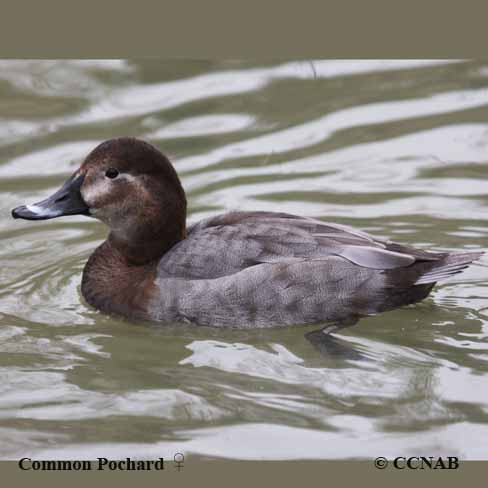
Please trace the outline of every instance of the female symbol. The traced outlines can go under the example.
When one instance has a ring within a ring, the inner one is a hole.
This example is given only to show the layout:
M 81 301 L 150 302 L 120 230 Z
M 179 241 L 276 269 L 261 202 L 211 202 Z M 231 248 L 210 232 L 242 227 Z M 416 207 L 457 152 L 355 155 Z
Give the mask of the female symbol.
M 175 468 L 179 471 L 185 466 L 183 466 L 184 460 L 184 455 L 180 452 L 179 452 L 174 455 L 174 461 L 176 464 Z

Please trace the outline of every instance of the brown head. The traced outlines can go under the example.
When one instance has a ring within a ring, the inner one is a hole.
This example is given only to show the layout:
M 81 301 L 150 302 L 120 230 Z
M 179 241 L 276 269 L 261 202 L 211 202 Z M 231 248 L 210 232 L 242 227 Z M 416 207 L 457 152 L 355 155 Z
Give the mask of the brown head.
M 185 236 L 186 206 L 185 194 L 176 172 L 170 162 L 161 152 L 151 145 L 138 139 L 125 137 L 106 141 L 95 148 L 86 158 L 81 166 L 54 195 L 36 204 L 18 207 L 12 211 L 13 217 L 31 220 L 43 220 L 68 215 L 82 214 L 97 218 L 109 226 L 110 230 L 109 242 L 131 263 L 142 264 L 157 258 Z

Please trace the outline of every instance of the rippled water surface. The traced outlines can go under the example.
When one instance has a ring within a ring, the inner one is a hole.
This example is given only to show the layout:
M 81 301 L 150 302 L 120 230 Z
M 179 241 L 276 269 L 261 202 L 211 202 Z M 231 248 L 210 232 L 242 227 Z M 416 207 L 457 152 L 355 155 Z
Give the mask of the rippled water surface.
M 177 326 L 135 325 L 102 315 L 86 305 L 80 294 L 80 279 L 85 260 L 108 233 L 102 224 L 80 216 L 37 223 L 11 220 L 10 208 L 44 198 L 58 187 L 97 143 L 115 135 L 134 135 L 155 144 L 172 159 L 188 192 L 191 222 L 230 209 L 286 211 L 352 225 L 380 236 L 431 249 L 486 249 L 488 234 L 488 62 L 407 61 L 331 61 L 259 63 L 258 62 L 152 61 L 2 61 L 0 67 L 0 458 L 17 458 L 27 454 L 37 458 L 170 457 L 177 451 L 204 458 L 269 459 L 327 459 L 411 455 L 456 455 L 463 459 L 488 459 L 488 259 L 442 284 L 423 303 L 369 318 L 335 335 L 345 354 L 321 352 L 303 337 L 315 327 L 246 331 Z

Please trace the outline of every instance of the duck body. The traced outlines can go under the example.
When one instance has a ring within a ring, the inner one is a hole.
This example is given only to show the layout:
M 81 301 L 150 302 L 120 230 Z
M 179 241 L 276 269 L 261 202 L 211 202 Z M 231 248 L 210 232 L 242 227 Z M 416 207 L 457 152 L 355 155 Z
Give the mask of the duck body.
M 265 212 L 232 212 L 204 220 L 190 227 L 186 238 L 174 245 L 158 260 L 137 266 L 127 263 L 108 240 L 92 255 L 83 273 L 82 292 L 88 302 L 97 309 L 131 318 L 168 322 L 184 322 L 219 327 L 257 328 L 328 322 L 347 324 L 355 322 L 358 318 L 416 302 L 426 297 L 441 274 L 458 272 L 479 255 L 475 253 L 459 254 L 431 253 L 380 240 L 347 227 L 288 214 Z
M 416 302 L 426 297 L 436 282 L 461 271 L 481 256 L 481 252 L 451 253 L 434 253 L 379 239 L 349 227 L 284 213 L 262 212 L 232 212 L 206 219 L 186 228 L 186 198 L 176 173 L 167 159 L 155 148 L 144 142 L 129 138 L 121 138 L 105 142 L 92 151 L 80 168 L 55 195 L 36 205 L 14 208 L 13 216 L 35 220 L 80 213 L 98 218 L 112 228 L 108 238 L 90 257 L 83 272 L 81 290 L 87 302 L 97 309 L 135 320 L 149 320 L 163 322 L 184 322 L 217 327 L 258 328 L 329 322 L 343 324 L 354 322 L 360 317 L 385 311 Z

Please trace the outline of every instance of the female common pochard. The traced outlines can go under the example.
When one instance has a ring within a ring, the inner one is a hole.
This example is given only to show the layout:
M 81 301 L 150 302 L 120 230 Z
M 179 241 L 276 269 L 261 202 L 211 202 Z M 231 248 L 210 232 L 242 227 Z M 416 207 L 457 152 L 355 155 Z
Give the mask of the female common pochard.
M 89 154 L 81 166 L 55 194 L 39 203 L 17 207 L 11 212 L 14 218 L 41 220 L 79 214 L 99 219 L 111 229 L 108 237 L 91 255 L 83 271 L 81 290 L 86 301 L 96 309 L 135 320 L 182 322 L 221 327 L 258 328 L 296 324 L 328 323 L 345 324 L 362 317 L 416 302 L 426 297 L 436 282 L 461 271 L 481 256 L 482 252 L 447 253 L 429 252 L 378 238 L 345 226 L 285 213 L 236 211 L 209 218 L 186 227 L 186 196 L 177 174 L 170 161 L 157 149 L 144 141 L 124 137 L 103 142 Z

